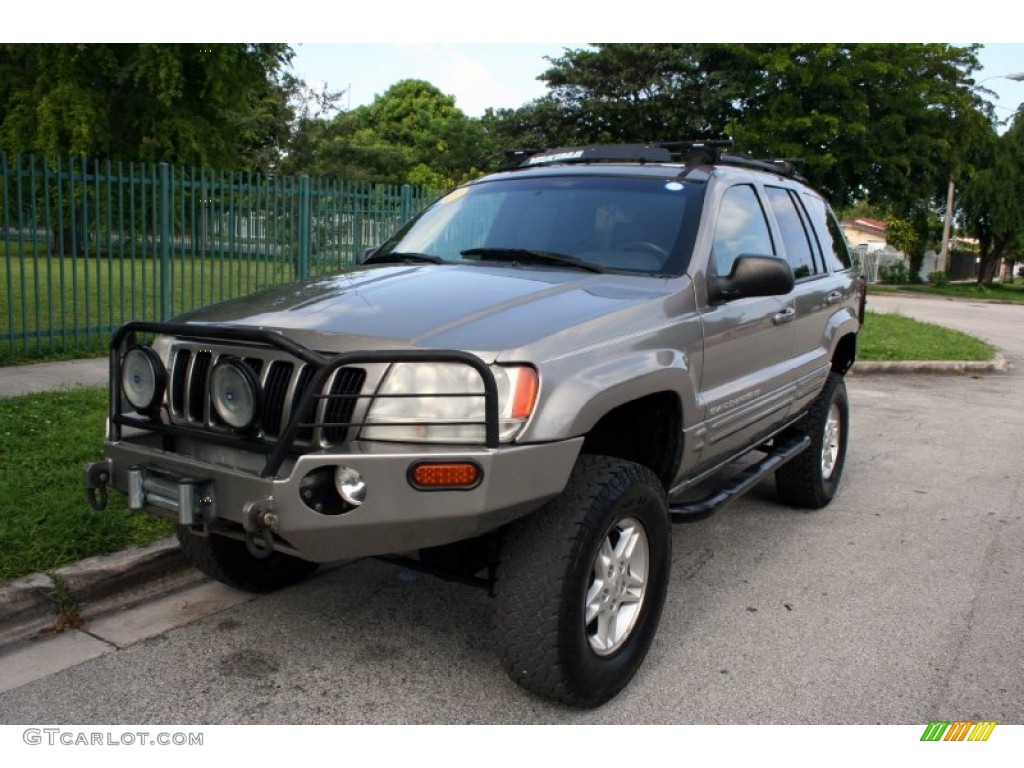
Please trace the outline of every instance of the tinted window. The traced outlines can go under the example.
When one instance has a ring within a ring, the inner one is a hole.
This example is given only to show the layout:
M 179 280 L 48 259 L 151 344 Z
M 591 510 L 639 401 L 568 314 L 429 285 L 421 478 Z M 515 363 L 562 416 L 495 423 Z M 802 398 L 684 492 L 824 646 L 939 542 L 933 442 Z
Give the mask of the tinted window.
M 832 271 L 841 271 L 851 268 L 852 261 L 846 240 L 832 212 L 819 197 L 804 194 L 803 198 L 811 217 L 815 233 L 822 247 L 826 259 Z
M 774 255 L 774 248 L 766 218 L 753 186 L 741 185 L 729 188 L 723 197 L 715 227 L 713 247 L 713 259 L 717 274 L 724 277 L 730 274 L 735 260 L 739 255 Z
M 794 275 L 797 280 L 819 274 L 823 271 L 819 261 L 815 259 L 810 235 L 805 225 L 804 217 L 798 207 L 799 203 L 788 189 L 776 187 L 767 187 L 766 192 L 780 228 L 786 257 L 792 267 Z

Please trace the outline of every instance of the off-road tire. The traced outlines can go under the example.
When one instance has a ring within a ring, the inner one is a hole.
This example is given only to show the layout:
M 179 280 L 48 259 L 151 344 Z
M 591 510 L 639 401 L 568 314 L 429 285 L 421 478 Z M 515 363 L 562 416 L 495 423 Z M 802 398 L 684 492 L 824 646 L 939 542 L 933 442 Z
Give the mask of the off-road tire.
M 830 373 L 823 389 L 805 416 L 794 428 L 797 432 L 810 436 L 811 443 L 808 449 L 781 467 L 776 473 L 776 488 L 781 501 L 792 506 L 811 509 L 819 509 L 829 504 L 838 488 L 845 462 L 849 428 L 849 406 L 844 377 L 837 373 Z
M 215 534 L 205 537 L 193 533 L 185 526 L 178 526 L 177 533 L 182 552 L 191 564 L 205 574 L 228 585 L 248 592 L 267 593 L 292 585 L 306 578 L 318 569 L 318 564 L 279 552 L 273 552 L 267 559 L 254 558 L 247 550 L 244 542 Z
M 513 681 L 535 694 L 578 707 L 595 707 L 611 699 L 631 680 L 646 655 L 656 631 L 667 592 L 671 559 L 671 532 L 664 490 L 656 475 L 643 465 L 604 456 L 581 456 L 563 493 L 537 512 L 511 525 L 503 537 L 495 587 L 497 602 L 497 642 L 503 666 Z M 619 640 L 596 651 L 594 645 L 609 633 L 594 632 L 597 622 L 586 623 L 586 614 L 628 581 L 635 593 L 618 601 L 613 593 L 605 615 L 622 619 L 603 626 L 619 627 L 611 635 Z M 599 555 L 610 553 L 627 540 L 636 544 L 631 553 L 601 562 L 602 574 L 611 572 L 605 566 L 628 562 L 626 570 L 633 577 L 646 570 L 641 588 L 635 578 L 617 580 L 610 575 L 601 585 L 593 586 Z

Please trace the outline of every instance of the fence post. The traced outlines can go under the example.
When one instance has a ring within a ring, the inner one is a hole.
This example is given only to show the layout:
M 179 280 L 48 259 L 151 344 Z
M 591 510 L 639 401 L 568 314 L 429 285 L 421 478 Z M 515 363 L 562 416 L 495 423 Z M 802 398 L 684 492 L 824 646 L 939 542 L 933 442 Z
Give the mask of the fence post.
M 299 181 L 299 224 L 298 255 L 296 267 L 296 279 L 303 280 L 309 277 L 311 240 L 310 236 L 312 221 L 311 181 L 309 176 L 303 175 Z
M 161 320 L 166 321 L 170 319 L 173 313 L 172 302 L 171 259 L 171 236 L 170 225 L 171 205 L 170 192 L 171 194 L 170 168 L 167 163 L 161 162 L 159 168 L 160 243 L 159 247 L 161 263 L 160 262 Z
M 413 216 L 413 191 L 410 185 L 406 184 L 401 187 L 401 225 L 406 222 Z

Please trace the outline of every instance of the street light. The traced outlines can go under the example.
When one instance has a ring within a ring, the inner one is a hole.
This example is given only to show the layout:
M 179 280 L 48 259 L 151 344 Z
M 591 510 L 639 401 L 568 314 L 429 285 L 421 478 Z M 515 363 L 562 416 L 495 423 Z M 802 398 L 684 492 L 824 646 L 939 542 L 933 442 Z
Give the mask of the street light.
M 941 247 L 936 266 L 936 271 L 945 272 L 948 257 L 951 222 L 955 190 L 955 181 L 951 178 L 949 182 Z M 1024 72 L 1017 72 L 1004 75 L 990 76 L 974 84 L 971 89 L 978 88 L 983 83 L 993 79 L 1006 79 L 1019 82 L 1024 81 Z

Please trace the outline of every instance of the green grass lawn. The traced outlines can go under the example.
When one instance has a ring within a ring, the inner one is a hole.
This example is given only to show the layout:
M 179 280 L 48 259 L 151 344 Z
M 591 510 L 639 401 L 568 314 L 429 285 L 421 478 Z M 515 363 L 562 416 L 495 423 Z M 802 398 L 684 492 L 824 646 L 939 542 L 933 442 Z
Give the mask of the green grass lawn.
M 858 360 L 875 361 L 981 361 L 993 359 L 996 350 L 983 341 L 963 333 L 932 324 L 920 322 L 902 315 L 889 313 L 868 312 L 864 326 L 859 336 L 857 354 Z
M 103 512 L 92 511 L 85 498 L 82 469 L 87 462 L 100 459 L 107 408 L 105 389 L 81 389 L 70 391 L 0 399 L 0 583 L 34 572 L 48 571 L 89 556 L 114 552 L 130 546 L 145 544 L 172 532 L 170 523 L 146 514 L 130 512 L 119 494 L 111 494 L 109 507 Z

